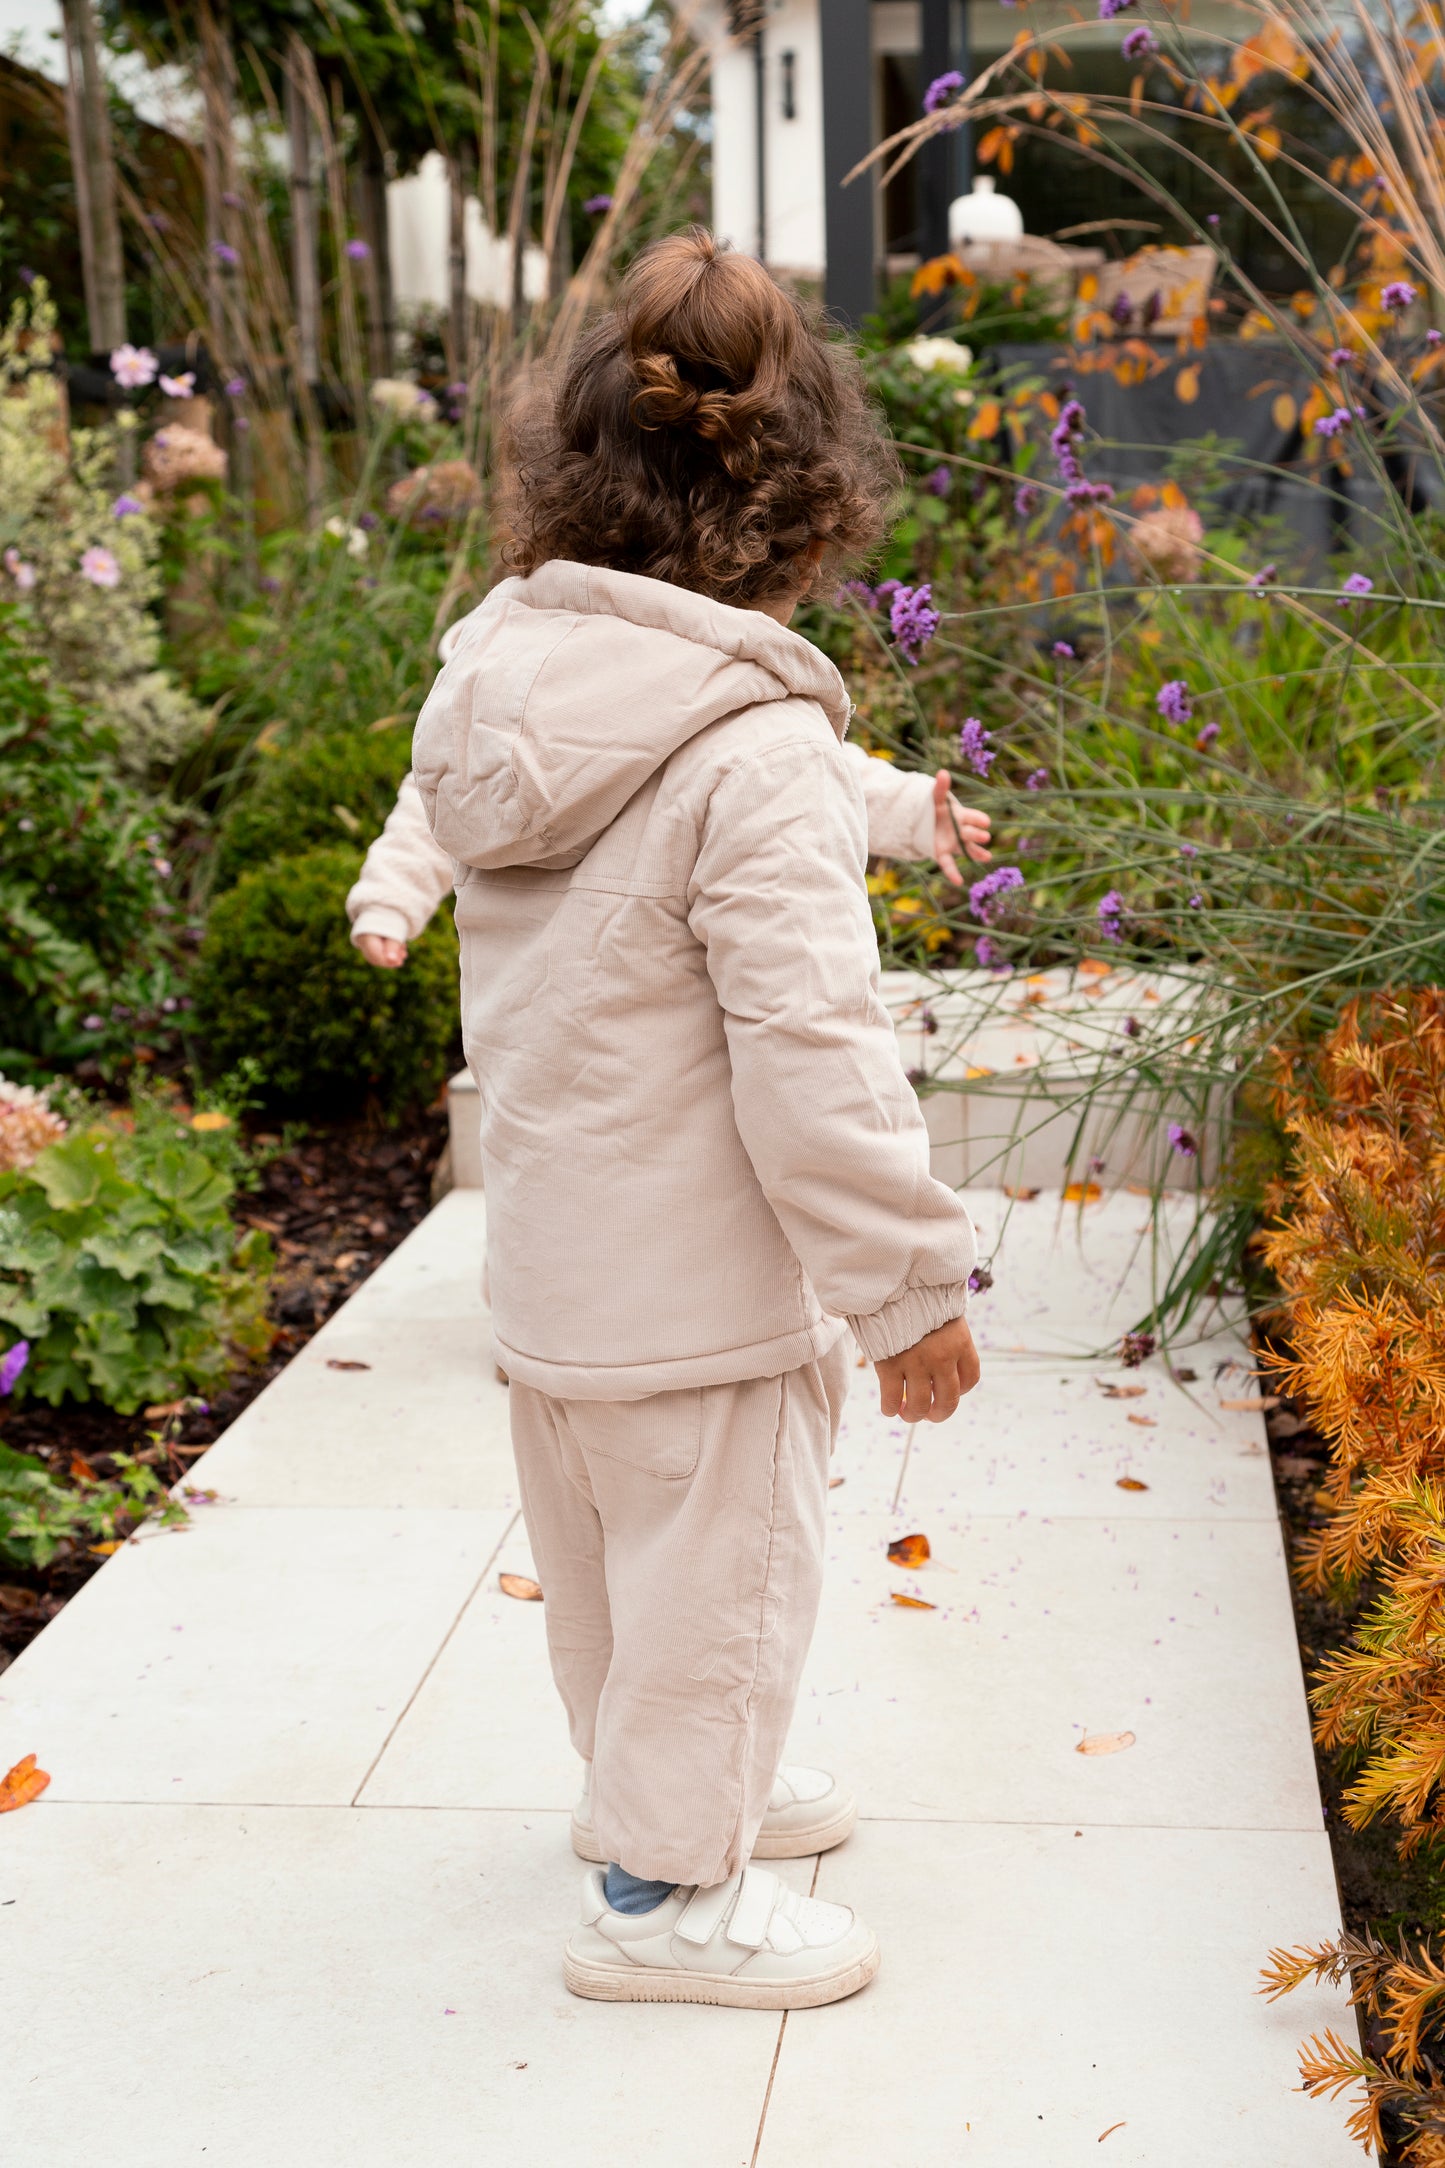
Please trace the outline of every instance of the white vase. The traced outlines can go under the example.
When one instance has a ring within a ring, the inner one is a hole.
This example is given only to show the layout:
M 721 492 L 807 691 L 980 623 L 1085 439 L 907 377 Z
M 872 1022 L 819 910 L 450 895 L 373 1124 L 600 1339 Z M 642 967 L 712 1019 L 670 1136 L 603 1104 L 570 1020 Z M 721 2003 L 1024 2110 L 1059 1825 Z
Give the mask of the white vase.
M 998 193 L 993 176 L 978 176 L 974 180 L 971 192 L 956 198 L 950 205 L 948 223 L 950 244 L 956 246 L 979 242 L 1018 239 L 1024 232 L 1022 215 L 1014 200 Z

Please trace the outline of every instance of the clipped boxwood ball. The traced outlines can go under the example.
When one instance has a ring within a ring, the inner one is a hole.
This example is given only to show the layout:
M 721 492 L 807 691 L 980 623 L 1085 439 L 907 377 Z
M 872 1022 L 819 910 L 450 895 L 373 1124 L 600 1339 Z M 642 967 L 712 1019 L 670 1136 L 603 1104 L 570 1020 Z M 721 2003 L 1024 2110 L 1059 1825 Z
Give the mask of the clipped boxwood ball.
M 258 751 L 244 787 L 222 819 L 217 838 L 214 883 L 217 892 L 233 885 L 244 873 L 284 855 L 293 855 L 326 844 L 368 846 L 381 830 L 410 763 L 411 733 L 399 725 L 377 732 L 337 731 L 315 735 L 276 752 Z
M 350 944 L 344 899 L 360 868 L 361 852 L 328 846 L 250 870 L 213 903 L 193 985 L 200 1059 L 209 1074 L 221 1074 L 249 1055 L 262 1065 L 261 1094 L 271 1111 L 309 1117 L 354 1115 L 374 1105 L 390 1118 L 435 1098 L 459 1032 L 459 988 L 456 932 L 449 912 L 439 912 L 398 971 L 370 967 Z

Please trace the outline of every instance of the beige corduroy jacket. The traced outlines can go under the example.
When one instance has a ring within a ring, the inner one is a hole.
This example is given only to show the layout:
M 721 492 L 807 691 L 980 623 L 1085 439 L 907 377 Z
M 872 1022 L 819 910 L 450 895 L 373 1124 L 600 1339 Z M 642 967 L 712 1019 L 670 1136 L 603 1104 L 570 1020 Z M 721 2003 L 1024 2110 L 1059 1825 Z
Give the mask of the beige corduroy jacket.
M 804 638 L 763 615 L 645 578 L 557 561 L 499 586 L 464 625 L 416 725 L 413 771 L 436 846 L 457 871 L 464 1041 L 480 1093 L 496 1356 L 512 1377 L 558 1396 L 613 1399 L 784 1372 L 824 1352 L 849 1321 L 868 1356 L 891 1356 L 963 1311 L 976 1242 L 961 1201 L 930 1175 L 927 1134 L 878 991 L 878 956 L 864 880 L 868 833 L 862 777 L 842 746 L 850 706 L 837 669 Z

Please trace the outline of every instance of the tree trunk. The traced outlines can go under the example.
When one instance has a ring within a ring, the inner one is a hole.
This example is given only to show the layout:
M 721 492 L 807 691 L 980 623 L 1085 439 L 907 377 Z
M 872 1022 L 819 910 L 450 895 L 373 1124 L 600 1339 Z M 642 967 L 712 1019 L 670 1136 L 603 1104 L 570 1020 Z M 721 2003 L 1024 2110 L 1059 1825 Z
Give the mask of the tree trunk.
M 64 0 L 67 52 L 77 78 L 67 99 L 73 97 L 80 135 L 81 157 L 76 162 L 76 187 L 83 253 L 88 233 L 90 262 L 85 278 L 90 337 L 93 351 L 106 354 L 125 342 L 125 286 L 117 188 L 110 128 L 107 85 L 101 69 L 98 37 L 90 0 Z
M 465 218 L 466 191 L 463 165 L 459 154 L 453 153 L 447 159 L 450 209 L 449 228 L 449 348 L 448 363 L 453 381 L 464 380 L 467 373 L 468 326 L 466 281 Z
M 320 287 L 312 135 L 307 98 L 310 55 L 295 32 L 290 38 L 285 75 L 285 108 L 289 148 L 292 221 L 292 260 L 299 400 L 306 442 L 307 510 L 313 519 L 319 514 L 323 487 L 321 432 L 317 393 L 321 378 L 320 347 Z
M 67 64 L 65 95 L 67 129 L 71 158 L 81 256 L 84 299 L 91 343 L 95 347 L 98 317 L 95 256 L 96 250 L 92 211 L 89 158 L 84 117 L 83 64 L 78 39 L 74 0 L 64 0 L 63 17 Z
M 385 150 L 368 116 L 361 121 L 361 150 L 357 186 L 359 220 L 362 236 L 368 247 L 366 287 L 368 307 L 368 356 L 372 377 L 389 378 L 394 364 L 395 316 L 386 195 L 387 181 Z

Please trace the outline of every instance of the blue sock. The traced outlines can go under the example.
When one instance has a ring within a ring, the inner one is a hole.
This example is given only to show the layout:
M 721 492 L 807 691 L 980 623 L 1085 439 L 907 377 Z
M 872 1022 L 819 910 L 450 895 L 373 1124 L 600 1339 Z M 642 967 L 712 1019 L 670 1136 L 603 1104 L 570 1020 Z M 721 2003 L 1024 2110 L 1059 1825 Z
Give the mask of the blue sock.
M 627 1915 L 643 1915 L 655 1909 L 671 1894 L 674 1887 L 672 1883 L 635 1877 L 613 1862 L 606 1869 L 604 1892 L 612 1911 Z

